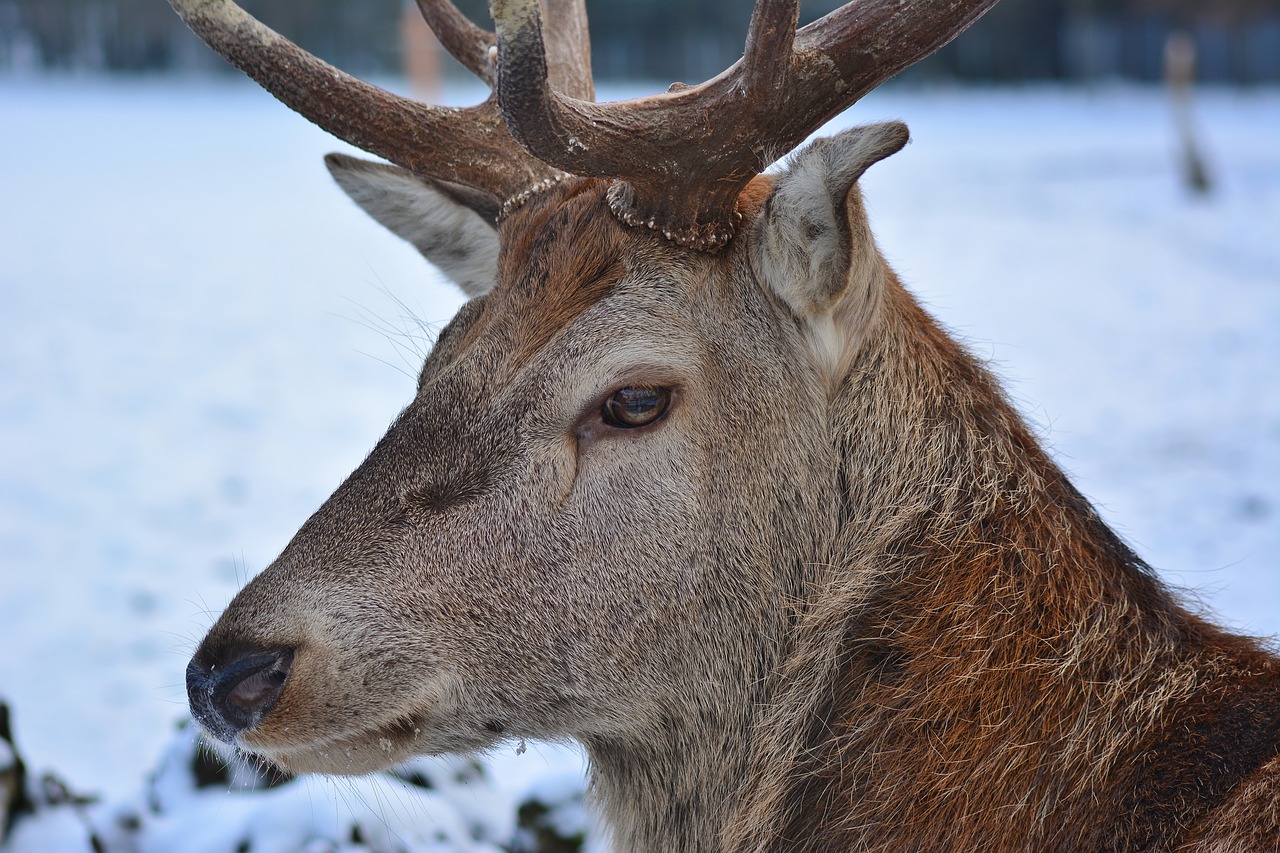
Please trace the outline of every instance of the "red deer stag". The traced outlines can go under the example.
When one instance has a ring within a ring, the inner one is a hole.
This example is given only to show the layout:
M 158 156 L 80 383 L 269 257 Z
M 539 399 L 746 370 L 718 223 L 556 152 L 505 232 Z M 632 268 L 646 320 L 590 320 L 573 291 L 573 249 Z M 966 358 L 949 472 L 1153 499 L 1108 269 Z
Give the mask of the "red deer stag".
M 418 0 L 445 47 L 495 91 L 482 105 L 452 110 L 402 100 L 324 65 L 223 0 L 173 0 L 195 32 L 296 111 L 395 166 L 331 155 L 328 168 L 357 203 L 433 261 L 471 297 L 425 359 L 416 395 L 364 462 L 303 527 L 279 557 L 237 595 L 200 645 L 187 672 L 191 708 L 209 735 L 296 772 L 363 774 L 417 754 L 482 750 L 508 738 L 576 739 L 590 753 L 593 795 L 619 850 L 1275 850 L 1280 806 L 1280 660 L 1252 640 L 1229 635 L 1184 610 L 1049 460 L 989 373 L 921 309 L 886 264 L 870 235 L 857 178 L 908 141 L 902 123 L 863 126 L 808 145 L 775 175 L 762 170 L 873 87 L 955 36 L 995 0 L 860 0 L 796 32 L 798 0 L 760 0 L 753 11 L 743 59 L 713 80 L 630 102 L 594 103 L 582 0 L 492 0 L 496 37 L 467 21 L 446 1 Z

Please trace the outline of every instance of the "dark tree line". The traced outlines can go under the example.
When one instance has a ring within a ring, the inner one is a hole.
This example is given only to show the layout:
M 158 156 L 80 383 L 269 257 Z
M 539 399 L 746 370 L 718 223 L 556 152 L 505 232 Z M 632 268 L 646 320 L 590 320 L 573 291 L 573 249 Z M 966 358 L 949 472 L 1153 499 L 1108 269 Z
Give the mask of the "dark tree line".
M 1065 80 L 1116 77 L 1143 80 L 1159 79 L 1164 38 L 1175 29 L 1191 33 L 1199 51 L 1201 80 L 1248 83 L 1280 81 L 1280 0 L 1004 0 L 959 40 L 903 75 L 915 80 L 943 78 L 980 81 Z M 83 69 L 127 72 L 217 69 L 221 63 L 189 34 L 162 0 L 0 0 L 0 69 Z M 630 77 L 697 82 L 716 73 L 740 57 L 751 5 L 747 0 L 632 0 L 628 2 L 589 2 L 596 74 L 603 79 Z M 400 66 L 398 27 L 405 0 L 243 0 L 244 7 L 313 52 L 357 74 L 395 73 Z M 805 23 L 839 5 L 838 0 L 812 0 L 801 8 Z M 476 21 L 487 23 L 484 0 L 459 0 L 458 5 Z

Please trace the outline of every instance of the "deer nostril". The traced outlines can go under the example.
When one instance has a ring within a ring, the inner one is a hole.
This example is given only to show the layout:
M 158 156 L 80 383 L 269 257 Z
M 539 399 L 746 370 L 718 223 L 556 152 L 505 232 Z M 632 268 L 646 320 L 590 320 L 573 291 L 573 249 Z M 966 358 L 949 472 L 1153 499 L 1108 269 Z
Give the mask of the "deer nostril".
M 293 649 L 250 653 L 239 656 L 223 667 L 203 666 L 194 659 L 188 668 L 187 681 L 189 699 L 194 716 L 212 734 L 222 740 L 229 742 L 242 731 L 255 725 L 273 706 L 282 692 L 294 659 Z
M 283 687 L 291 661 L 279 659 L 264 661 L 261 668 L 250 672 L 226 692 L 223 701 L 227 710 L 250 720 L 255 713 L 265 710 L 277 698 Z

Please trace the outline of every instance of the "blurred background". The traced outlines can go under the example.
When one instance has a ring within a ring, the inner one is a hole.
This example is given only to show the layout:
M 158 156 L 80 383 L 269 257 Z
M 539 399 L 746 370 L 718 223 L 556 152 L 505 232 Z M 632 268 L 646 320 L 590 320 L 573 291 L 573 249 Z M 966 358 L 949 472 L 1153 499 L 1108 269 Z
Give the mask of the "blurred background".
M 1162 78 L 1164 42 L 1171 31 L 1188 32 L 1197 47 L 1201 82 L 1247 85 L 1280 82 L 1280 0 L 1003 0 L 962 38 L 902 75 L 909 80 L 954 79 L 973 82 L 1130 80 L 1151 82 Z M 146 72 L 228 70 L 157 0 L 0 0 L 0 71 L 67 71 Z M 598 78 L 704 80 L 740 57 L 750 6 L 742 0 L 636 0 L 590 4 L 594 67 Z M 399 27 L 404 6 L 401 0 L 307 0 L 247 0 L 243 7 L 317 55 L 355 74 L 397 73 L 403 66 Z M 810 22 L 841 4 L 835 0 L 820 0 L 803 4 L 802 23 Z M 483 0 L 461 0 L 456 4 L 476 21 L 488 20 Z
M 186 716 L 183 670 L 196 642 L 237 589 L 264 566 L 366 453 L 411 395 L 422 357 L 463 300 L 409 247 L 379 228 L 333 186 L 320 160 L 330 150 L 358 153 L 306 123 L 223 63 L 188 32 L 163 0 L 0 0 L 0 840 L 4 853 L 298 851 L 604 849 L 582 806 L 584 760 L 571 745 L 511 744 L 476 763 L 421 761 L 394 777 L 287 782 L 198 760 Z M 1280 634 L 1280 0 L 1004 0 L 958 40 L 869 95 L 822 131 L 896 117 L 910 124 L 914 142 L 861 179 L 874 232 L 884 254 L 923 303 L 999 374 L 1017 404 L 1099 512 L 1193 605 L 1241 632 Z M 740 57 L 751 6 L 746 0 L 588 1 L 600 99 L 629 98 L 715 75 Z M 397 0 L 244 0 L 248 10 L 324 59 L 387 87 L 450 103 L 476 103 L 485 90 L 433 47 L 414 8 Z M 803 4 L 805 22 L 839 5 L 825 0 Z M 458 2 L 477 22 L 487 22 L 480 2 Z

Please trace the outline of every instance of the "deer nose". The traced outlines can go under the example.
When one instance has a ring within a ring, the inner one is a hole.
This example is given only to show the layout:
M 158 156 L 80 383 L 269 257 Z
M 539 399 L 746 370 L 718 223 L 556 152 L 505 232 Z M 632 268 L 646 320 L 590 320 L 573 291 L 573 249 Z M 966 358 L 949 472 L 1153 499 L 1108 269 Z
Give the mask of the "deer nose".
M 282 692 L 294 659 L 293 649 L 242 653 L 224 665 L 204 662 L 202 654 L 197 654 L 188 666 L 186 676 L 188 697 L 193 716 L 208 732 L 221 741 L 231 744 L 239 733 L 256 725 L 274 705 Z

